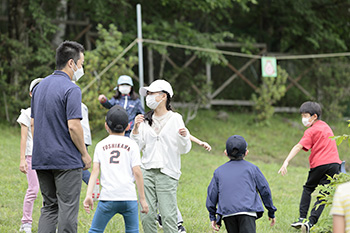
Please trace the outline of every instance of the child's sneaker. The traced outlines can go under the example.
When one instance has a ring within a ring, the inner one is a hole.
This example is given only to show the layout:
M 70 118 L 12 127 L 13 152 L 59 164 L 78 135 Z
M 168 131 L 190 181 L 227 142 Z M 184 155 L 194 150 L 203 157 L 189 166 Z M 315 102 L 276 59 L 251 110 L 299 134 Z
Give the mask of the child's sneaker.
M 305 218 L 298 218 L 296 222 L 292 223 L 291 226 L 297 229 L 300 229 L 301 228 L 303 224 L 307 222 L 307 219 Z
M 311 228 L 312 228 L 313 225 L 309 222 L 308 221 L 304 223 L 303 224 L 301 227 L 303 233 L 309 233 Z
M 32 226 L 33 225 L 29 223 L 26 223 L 22 224 L 19 230 L 19 232 L 31 233 L 32 231 L 31 232 Z
M 178 233 L 186 233 L 186 230 L 182 224 L 183 223 L 178 223 Z
M 99 179 L 98 180 L 97 178 L 96 183 L 94 187 L 92 195 L 93 201 L 95 201 L 99 200 L 100 195 L 100 191 L 99 184 L 100 186 Z

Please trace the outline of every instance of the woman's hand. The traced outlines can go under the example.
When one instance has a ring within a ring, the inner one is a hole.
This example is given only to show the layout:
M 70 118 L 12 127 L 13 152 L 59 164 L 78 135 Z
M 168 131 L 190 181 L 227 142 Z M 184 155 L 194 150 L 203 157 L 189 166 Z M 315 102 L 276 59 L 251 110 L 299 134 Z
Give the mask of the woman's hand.
M 187 130 L 185 128 L 181 128 L 180 130 L 179 128 L 179 134 L 184 137 L 188 136 L 187 135 Z
M 144 122 L 144 115 L 140 114 L 136 116 L 134 120 L 134 127 L 132 132 L 134 133 L 132 134 L 138 134 L 138 130 L 140 123 Z

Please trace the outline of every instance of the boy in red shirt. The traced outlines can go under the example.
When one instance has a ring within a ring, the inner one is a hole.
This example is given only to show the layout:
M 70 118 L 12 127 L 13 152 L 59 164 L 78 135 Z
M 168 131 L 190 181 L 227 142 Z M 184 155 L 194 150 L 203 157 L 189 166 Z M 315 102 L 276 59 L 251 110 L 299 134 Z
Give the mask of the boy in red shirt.
M 327 178 L 327 174 L 333 178 L 334 174 L 339 174 L 341 161 L 339 158 L 336 142 L 329 137 L 334 136 L 331 128 L 325 122 L 320 119 L 322 112 L 320 105 L 318 103 L 309 101 L 302 104 L 300 108 L 300 112 L 302 117 L 302 123 L 309 128 L 305 130 L 304 135 L 299 142 L 299 143 L 294 146 L 285 160 L 278 173 L 280 173 L 283 177 L 287 172 L 287 167 L 290 161 L 302 148 L 305 152 L 311 149 L 311 153 L 309 157 L 310 169 L 307 180 L 304 186 L 299 208 L 300 215 L 297 221 L 291 224 L 292 227 L 298 228 L 302 228 L 303 232 L 309 232 L 311 227 L 316 224 L 324 208 L 324 205 L 320 205 L 316 210 L 316 206 L 320 203 L 319 197 L 316 201 L 309 217 L 307 220 L 307 215 L 311 199 L 311 194 L 320 183 L 321 186 L 330 182 Z

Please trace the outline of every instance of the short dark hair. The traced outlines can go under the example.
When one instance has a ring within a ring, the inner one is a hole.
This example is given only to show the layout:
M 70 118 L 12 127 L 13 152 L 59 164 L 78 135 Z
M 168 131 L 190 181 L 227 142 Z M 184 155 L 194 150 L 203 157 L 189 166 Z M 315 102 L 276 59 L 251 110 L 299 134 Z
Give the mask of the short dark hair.
M 320 119 L 322 114 L 322 110 L 320 104 L 319 104 L 316 102 L 306 101 L 308 102 L 304 102 L 300 107 L 299 113 L 309 113 L 312 117 L 312 115 L 316 114 L 318 119 Z
M 231 153 L 227 155 L 229 156 L 227 157 L 229 157 L 231 161 L 236 161 L 243 160 L 244 156 L 245 155 L 240 154 L 238 149 L 237 148 L 233 148 Z
M 74 60 L 75 64 L 77 64 L 77 62 L 80 58 L 80 53 L 84 53 L 84 49 L 83 45 L 79 44 L 78 42 L 72 41 L 63 41 L 56 50 L 56 69 L 58 70 L 62 70 L 66 65 L 69 60 L 72 59 Z

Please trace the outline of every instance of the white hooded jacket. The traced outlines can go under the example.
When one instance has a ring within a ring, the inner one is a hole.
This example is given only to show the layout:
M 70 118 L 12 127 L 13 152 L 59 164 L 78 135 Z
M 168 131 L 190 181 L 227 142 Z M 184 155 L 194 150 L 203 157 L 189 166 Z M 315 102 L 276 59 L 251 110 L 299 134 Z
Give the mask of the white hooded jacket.
M 145 169 L 160 169 L 161 172 L 179 181 L 181 174 L 181 159 L 180 155 L 188 153 L 191 148 L 190 134 L 188 130 L 185 138 L 179 134 L 179 129 L 185 127 L 182 117 L 180 114 L 172 112 L 172 115 L 161 130 L 158 136 L 153 128 L 149 124 L 147 121 L 141 123 L 139 127 L 139 134 L 131 134 L 130 137 L 136 141 L 142 152 L 141 167 Z

